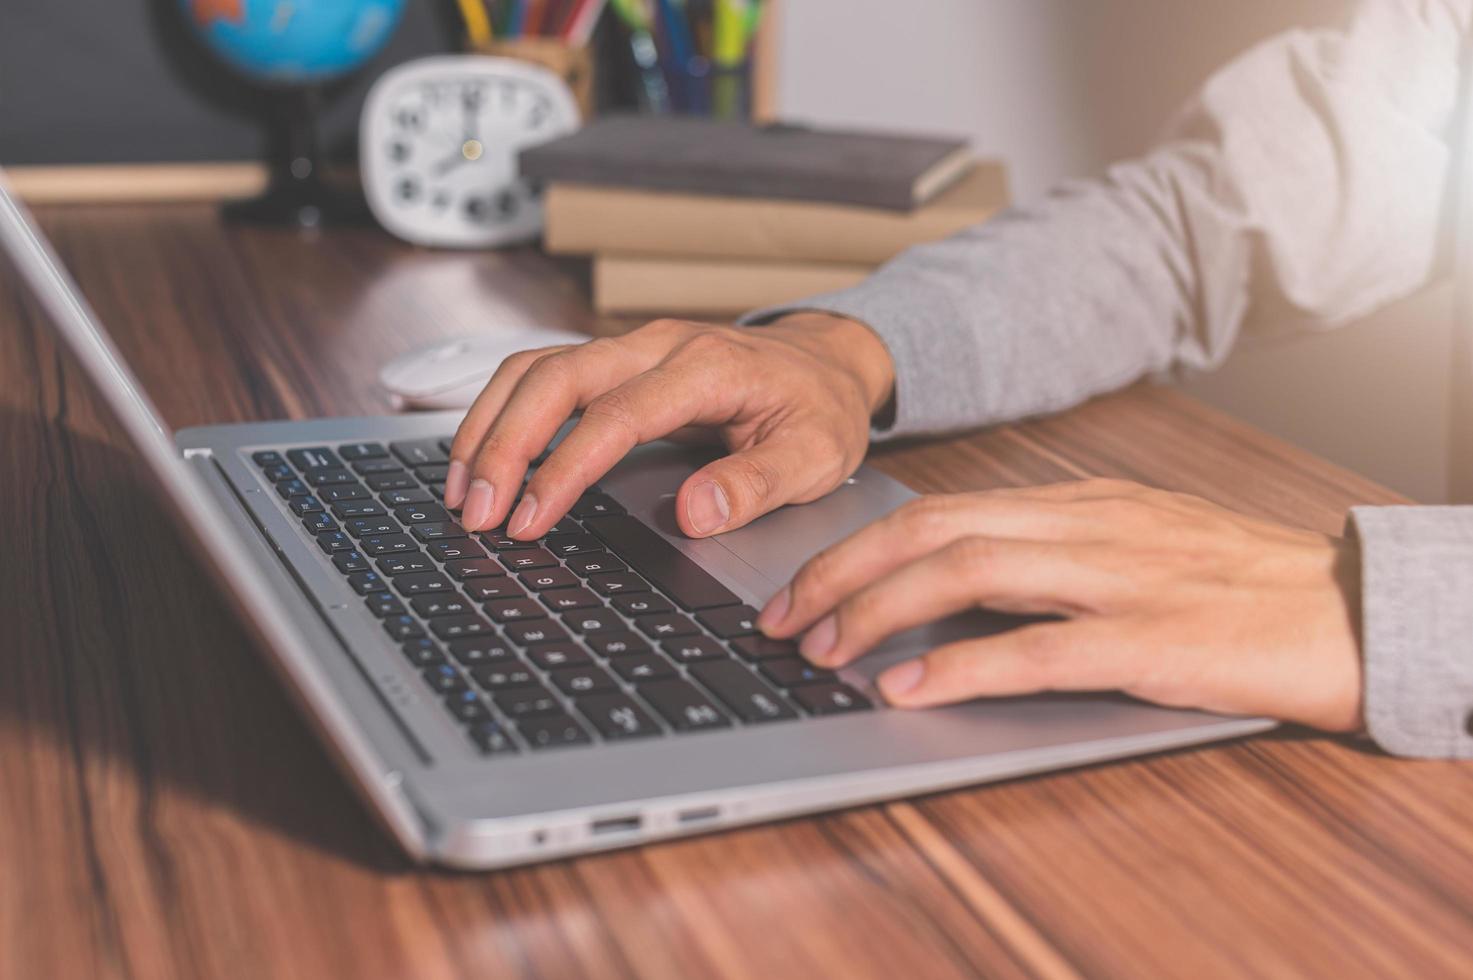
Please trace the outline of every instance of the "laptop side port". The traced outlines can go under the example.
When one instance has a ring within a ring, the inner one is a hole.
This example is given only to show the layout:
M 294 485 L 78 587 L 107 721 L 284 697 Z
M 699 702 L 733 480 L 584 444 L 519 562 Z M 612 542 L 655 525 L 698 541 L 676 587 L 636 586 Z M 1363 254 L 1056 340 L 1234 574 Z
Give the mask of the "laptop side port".
M 589 828 L 591 835 L 596 836 L 639 831 L 643 825 L 643 817 L 636 814 L 623 816 L 596 819 L 590 822 Z
M 677 822 L 681 825 L 688 825 L 713 820 L 720 816 L 720 808 L 716 806 L 710 806 L 679 811 L 677 815 Z

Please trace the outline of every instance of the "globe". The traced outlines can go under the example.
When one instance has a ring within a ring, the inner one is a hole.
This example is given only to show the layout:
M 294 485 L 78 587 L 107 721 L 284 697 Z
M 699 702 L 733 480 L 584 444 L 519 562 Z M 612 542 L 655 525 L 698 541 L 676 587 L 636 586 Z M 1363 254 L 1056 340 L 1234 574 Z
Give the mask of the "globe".
M 378 52 L 392 34 L 405 7 L 405 0 L 180 0 L 185 14 L 201 41 L 226 64 L 256 81 L 272 85 L 298 85 L 325 82 L 354 70 Z
M 179 0 L 179 11 L 207 52 L 268 93 L 268 190 L 258 198 L 226 203 L 223 213 L 232 220 L 313 227 L 325 223 L 356 223 L 367 219 L 367 211 L 360 192 L 342 193 L 322 180 L 315 121 L 329 83 L 361 67 L 384 47 L 404 12 L 406 0 Z

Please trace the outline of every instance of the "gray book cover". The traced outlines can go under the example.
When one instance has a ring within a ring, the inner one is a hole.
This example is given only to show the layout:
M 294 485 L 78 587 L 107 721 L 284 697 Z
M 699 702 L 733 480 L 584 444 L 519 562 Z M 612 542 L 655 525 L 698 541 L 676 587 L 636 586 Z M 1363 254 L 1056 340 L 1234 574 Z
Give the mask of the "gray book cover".
M 614 116 L 596 120 L 574 134 L 522 151 L 519 165 L 524 176 L 546 182 L 565 182 L 726 196 L 806 200 L 905 210 L 921 205 L 965 173 L 973 161 L 965 140 L 819 129 L 782 124 L 762 126 L 690 116 Z

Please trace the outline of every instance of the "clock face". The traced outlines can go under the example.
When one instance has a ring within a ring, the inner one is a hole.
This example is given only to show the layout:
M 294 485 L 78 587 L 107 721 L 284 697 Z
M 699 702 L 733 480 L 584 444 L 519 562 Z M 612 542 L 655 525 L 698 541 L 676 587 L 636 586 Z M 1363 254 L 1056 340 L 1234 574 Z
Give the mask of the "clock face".
M 554 74 L 520 62 L 474 55 L 430 58 L 394 69 L 377 82 L 363 110 L 360 153 L 366 191 L 372 210 L 388 230 L 419 244 L 485 247 L 535 238 L 541 227 L 541 205 L 535 190 L 518 176 L 516 158 L 522 149 L 570 132 L 578 125 L 577 111 L 570 92 Z

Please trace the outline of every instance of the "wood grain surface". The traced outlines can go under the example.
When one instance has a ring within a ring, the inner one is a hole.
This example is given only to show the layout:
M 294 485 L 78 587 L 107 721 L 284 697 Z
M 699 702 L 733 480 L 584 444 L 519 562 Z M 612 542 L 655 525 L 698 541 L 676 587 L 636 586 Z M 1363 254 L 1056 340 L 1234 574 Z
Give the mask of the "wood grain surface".
M 1473 766 L 1391 760 L 1366 747 L 1299 731 L 500 873 L 455 874 L 410 866 L 353 797 L 156 504 L 142 469 L 7 268 L 0 271 L 0 615 L 6 637 L 0 665 L 0 977 L 466 977 L 1455 976 L 1473 968 Z M 423 253 L 368 229 L 314 234 L 222 227 L 209 207 L 45 209 L 44 224 L 171 425 L 387 411 L 372 377 L 383 358 L 437 337 L 532 322 L 613 333 L 630 325 L 590 317 L 583 270 L 524 251 L 495 254 Z M 943 442 L 888 448 L 873 455 L 881 467 L 922 490 L 989 488 L 1107 473 L 1197 493 L 1237 508 L 1333 532 L 1351 503 L 1394 501 L 1390 493 L 1163 389 L 1141 386 L 1056 417 Z

